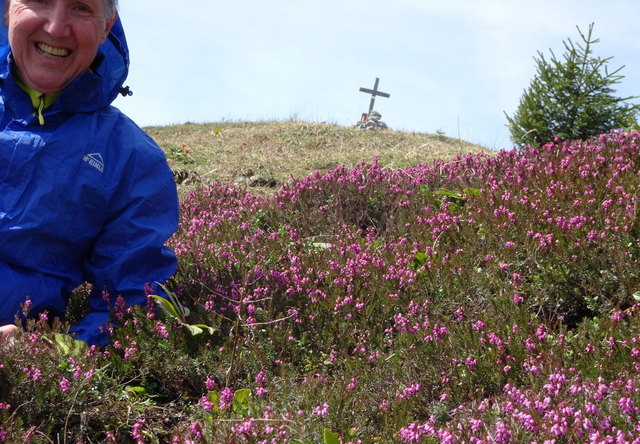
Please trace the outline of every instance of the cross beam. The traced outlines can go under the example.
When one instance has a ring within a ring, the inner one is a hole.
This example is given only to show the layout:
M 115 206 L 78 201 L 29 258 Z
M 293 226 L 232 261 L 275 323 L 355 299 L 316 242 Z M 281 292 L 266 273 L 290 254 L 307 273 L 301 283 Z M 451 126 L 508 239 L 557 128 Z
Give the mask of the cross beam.
M 390 94 L 384 92 L 378 91 L 379 80 L 381 79 L 377 78 L 375 80 L 374 88 L 370 89 L 361 87 L 359 90 L 360 92 L 364 92 L 372 95 L 369 110 L 370 115 L 374 108 L 375 100 L 376 96 L 384 97 L 385 98 L 389 98 Z

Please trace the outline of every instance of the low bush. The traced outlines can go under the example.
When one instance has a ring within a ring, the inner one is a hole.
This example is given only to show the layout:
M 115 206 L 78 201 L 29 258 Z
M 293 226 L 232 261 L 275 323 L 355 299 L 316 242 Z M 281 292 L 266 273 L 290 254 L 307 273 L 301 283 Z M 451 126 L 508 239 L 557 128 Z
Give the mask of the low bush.
M 0 347 L 0 442 L 16 442 L 335 443 L 426 442 L 638 442 L 640 405 L 640 341 L 638 244 L 639 133 L 614 132 L 586 142 L 559 142 L 493 156 L 476 155 L 400 169 L 383 169 L 376 161 L 295 180 L 273 197 L 259 197 L 221 183 L 201 187 L 183 196 L 181 227 L 170 243 L 180 257 L 180 269 L 168 287 L 177 298 L 155 310 L 156 299 L 149 297 L 149 307 L 116 306 L 120 326 L 108 348 L 87 350 L 59 333 L 65 328 L 42 321 L 32 324 L 22 340 Z

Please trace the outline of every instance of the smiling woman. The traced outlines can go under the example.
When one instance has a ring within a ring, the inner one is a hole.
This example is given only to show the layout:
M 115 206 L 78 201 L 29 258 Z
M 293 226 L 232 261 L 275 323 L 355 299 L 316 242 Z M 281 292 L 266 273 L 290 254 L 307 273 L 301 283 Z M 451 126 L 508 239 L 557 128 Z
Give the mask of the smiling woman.
M 72 328 L 77 337 L 91 344 L 106 344 L 110 309 L 120 296 L 129 304 L 142 304 L 157 283 L 166 281 L 176 270 L 176 257 L 164 243 L 177 227 L 177 195 L 174 181 L 163 152 L 141 129 L 111 104 L 122 88 L 128 72 L 129 55 L 115 0 L 9 0 L 3 7 L 7 38 L 0 41 L 0 344 L 15 331 L 14 322 L 30 317 L 45 319 L 64 318 L 71 292 L 84 281 L 92 284 L 87 316 Z
M 6 17 L 9 27 L 9 40 L 20 77 L 28 86 L 44 94 L 53 94 L 59 92 L 81 73 L 87 70 L 95 58 L 98 46 L 105 42 L 117 15 L 108 16 L 103 0 L 42 1 L 24 0 L 10 0 Z

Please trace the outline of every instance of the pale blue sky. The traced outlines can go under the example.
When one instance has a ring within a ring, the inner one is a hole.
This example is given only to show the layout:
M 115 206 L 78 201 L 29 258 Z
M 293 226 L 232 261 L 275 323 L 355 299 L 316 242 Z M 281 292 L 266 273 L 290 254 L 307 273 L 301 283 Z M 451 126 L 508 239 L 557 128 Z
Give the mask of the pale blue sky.
M 183 3 L 172 0 L 120 0 L 120 10 L 131 52 L 131 71 L 127 83 L 135 93 L 132 97 L 116 99 L 117 106 L 142 126 L 194 122 L 285 120 L 291 118 L 350 126 L 368 109 L 370 96 L 358 91 L 360 87 L 372 88 L 375 78 L 380 77 L 380 89 L 391 94 L 390 99 L 378 98 L 375 107 L 392 129 L 431 133 L 438 131 L 495 149 L 511 148 L 504 111 L 513 115 L 523 92 L 535 74 L 534 57 L 539 49 L 548 55 L 551 48 L 559 57 L 563 51 L 562 40 L 580 41 L 576 26 L 585 31 L 595 21 L 594 35 L 602 41 L 593 47 L 597 56 L 612 57 L 610 68 L 626 65 L 621 73 L 626 77 L 618 87 L 619 96 L 640 95 L 640 41 L 638 34 L 639 0 L 436 0 L 268 0 L 191 0 Z

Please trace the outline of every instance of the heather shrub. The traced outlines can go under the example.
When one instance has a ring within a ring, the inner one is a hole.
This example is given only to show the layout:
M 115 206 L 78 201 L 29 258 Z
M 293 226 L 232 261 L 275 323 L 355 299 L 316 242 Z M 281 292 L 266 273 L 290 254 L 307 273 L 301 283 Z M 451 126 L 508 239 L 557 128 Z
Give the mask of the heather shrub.
M 285 443 L 460 442 L 599 441 L 632 442 L 638 438 L 640 347 L 637 205 L 639 134 L 616 131 L 585 142 L 555 142 L 539 147 L 487 156 L 478 155 L 400 169 L 383 168 L 375 161 L 293 180 L 272 197 L 259 197 L 220 182 L 203 186 L 183 195 L 180 230 L 169 242 L 181 259 L 178 272 L 168 287 L 173 296 L 166 304 L 151 296 L 147 307 L 127 307 L 119 300 L 114 308 L 114 342 L 103 350 L 89 350 L 61 339 L 66 326 L 44 321 L 31 325 L 26 337 L 0 350 L 0 442 L 45 442 L 49 439 L 110 442 Z

